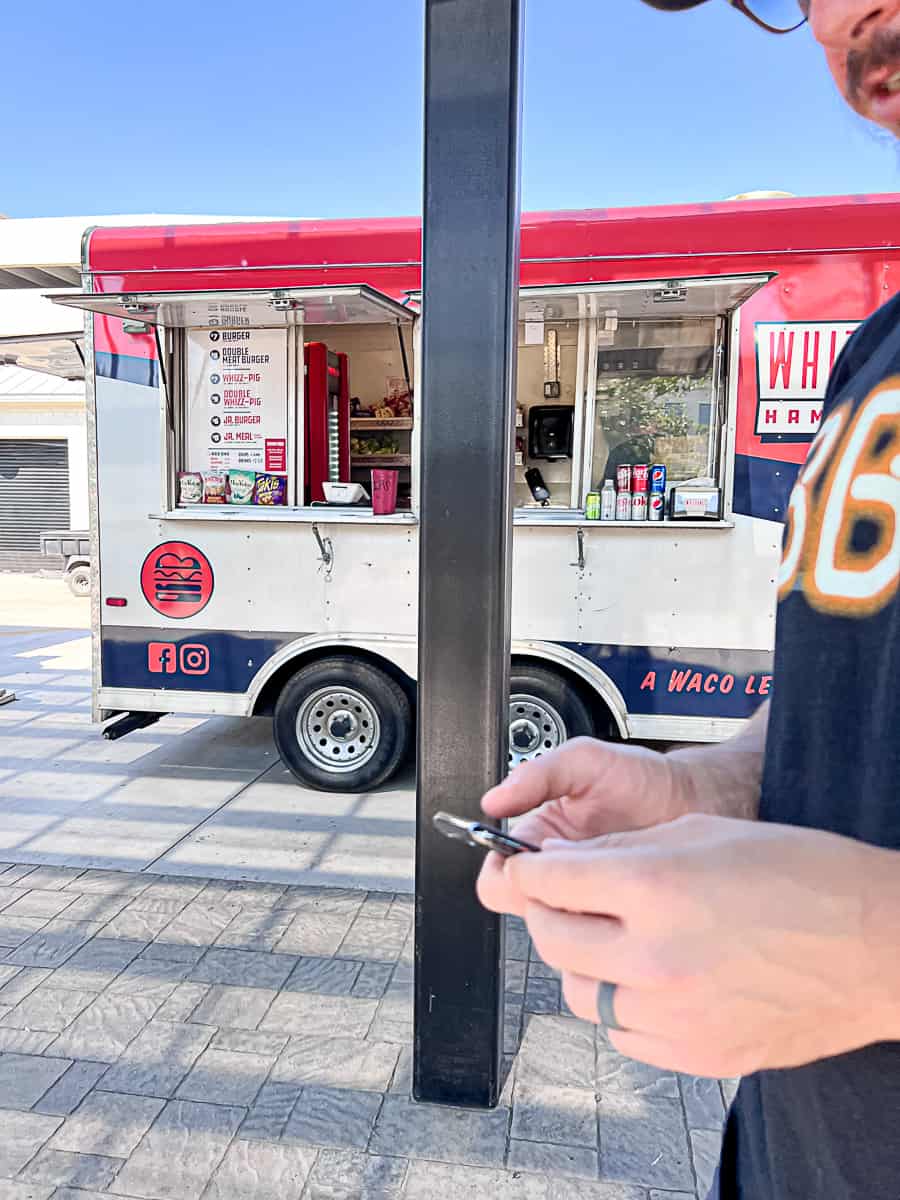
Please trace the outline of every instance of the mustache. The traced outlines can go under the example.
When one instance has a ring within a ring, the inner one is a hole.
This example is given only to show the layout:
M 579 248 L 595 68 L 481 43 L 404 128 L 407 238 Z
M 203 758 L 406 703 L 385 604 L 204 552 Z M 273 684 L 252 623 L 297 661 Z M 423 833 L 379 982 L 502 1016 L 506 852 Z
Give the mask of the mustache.
M 850 51 L 847 57 L 847 69 L 848 91 L 851 100 L 858 100 L 865 78 L 872 72 L 897 63 L 900 58 L 900 30 L 881 30 L 874 33 L 864 48 Z

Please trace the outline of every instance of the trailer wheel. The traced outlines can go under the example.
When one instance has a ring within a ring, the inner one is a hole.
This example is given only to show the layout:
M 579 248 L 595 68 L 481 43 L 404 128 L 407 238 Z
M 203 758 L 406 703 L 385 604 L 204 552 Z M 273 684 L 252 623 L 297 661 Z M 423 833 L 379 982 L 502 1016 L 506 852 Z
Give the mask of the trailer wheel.
M 512 670 L 509 727 L 509 765 L 511 769 L 522 762 L 531 760 L 549 752 L 575 736 L 594 736 L 595 726 L 589 710 L 578 694 L 564 678 L 552 671 L 528 664 L 515 665 Z
M 322 791 L 367 792 L 384 783 L 395 773 L 404 758 L 410 742 L 411 716 L 409 702 L 402 688 L 384 672 L 364 661 L 334 656 L 305 666 L 289 679 L 279 695 L 274 712 L 274 739 L 283 761 L 302 784 Z
M 66 579 L 70 591 L 77 597 L 89 597 L 91 592 L 91 572 L 88 566 L 82 565 L 74 568 L 67 574 Z

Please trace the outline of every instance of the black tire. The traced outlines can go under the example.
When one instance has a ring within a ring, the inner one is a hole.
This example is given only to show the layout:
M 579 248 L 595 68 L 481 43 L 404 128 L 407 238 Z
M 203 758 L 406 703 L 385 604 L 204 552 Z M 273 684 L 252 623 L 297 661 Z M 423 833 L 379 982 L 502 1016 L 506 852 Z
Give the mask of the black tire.
M 578 692 L 564 677 L 549 669 L 528 663 L 515 663 L 511 672 L 510 731 L 509 768 L 520 762 L 536 758 L 575 736 L 595 736 L 595 724 L 590 711 Z
M 73 595 L 80 598 L 89 597 L 91 592 L 91 574 L 90 567 L 84 565 L 73 568 L 67 575 L 66 580 L 69 588 Z
M 285 684 L 276 702 L 273 720 L 274 738 L 282 760 L 302 785 L 330 792 L 367 792 L 385 783 L 397 771 L 409 748 L 412 721 L 409 702 L 402 688 L 386 673 L 363 661 L 335 655 L 300 668 Z

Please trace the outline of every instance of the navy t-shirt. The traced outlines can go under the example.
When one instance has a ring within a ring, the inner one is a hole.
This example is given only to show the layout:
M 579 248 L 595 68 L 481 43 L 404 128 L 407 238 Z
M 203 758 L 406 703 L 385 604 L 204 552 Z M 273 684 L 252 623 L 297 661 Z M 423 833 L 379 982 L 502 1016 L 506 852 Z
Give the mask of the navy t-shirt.
M 900 295 L 876 312 L 851 338 L 831 377 L 821 426 L 793 493 L 785 530 L 775 653 L 775 687 L 770 717 L 760 816 L 765 820 L 830 831 L 900 851 L 900 607 L 897 590 L 900 567 Z M 897 1200 L 900 1195 L 900 1043 L 884 1043 L 792 1070 L 762 1072 L 743 1080 L 727 1124 L 720 1173 L 720 1200 Z

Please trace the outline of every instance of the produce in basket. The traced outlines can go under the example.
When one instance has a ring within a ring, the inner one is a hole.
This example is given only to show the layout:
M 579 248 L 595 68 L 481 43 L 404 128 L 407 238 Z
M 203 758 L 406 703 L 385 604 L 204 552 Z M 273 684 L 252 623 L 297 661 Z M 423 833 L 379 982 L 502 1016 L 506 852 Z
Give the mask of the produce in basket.
M 379 434 L 366 437 L 352 436 L 350 440 L 351 455 L 357 457 L 383 457 L 395 455 L 400 453 L 399 442 L 395 436 L 388 434 Z

